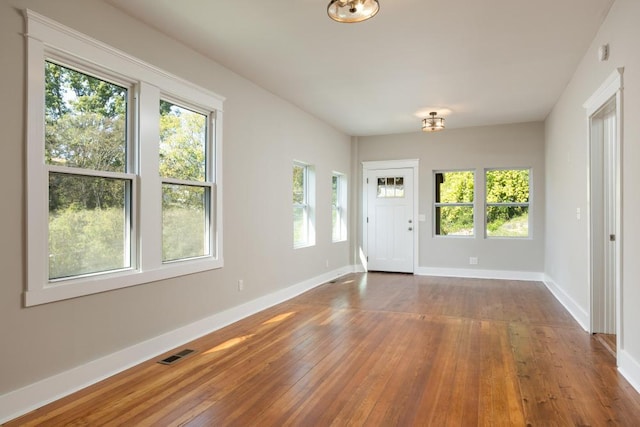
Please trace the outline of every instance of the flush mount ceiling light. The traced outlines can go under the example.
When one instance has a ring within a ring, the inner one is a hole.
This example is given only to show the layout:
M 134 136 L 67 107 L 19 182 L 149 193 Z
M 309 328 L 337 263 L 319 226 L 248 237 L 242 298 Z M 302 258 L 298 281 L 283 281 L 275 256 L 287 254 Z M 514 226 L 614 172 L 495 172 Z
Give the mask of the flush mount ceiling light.
M 354 23 L 363 21 L 371 18 L 376 15 L 379 10 L 378 0 L 331 0 L 327 8 L 327 12 L 330 18 L 338 22 L 347 23 Z
M 444 130 L 445 127 L 444 122 L 444 118 L 440 117 L 436 117 L 437 112 L 430 112 L 430 117 L 422 119 L 422 131 L 428 132 L 439 131 Z

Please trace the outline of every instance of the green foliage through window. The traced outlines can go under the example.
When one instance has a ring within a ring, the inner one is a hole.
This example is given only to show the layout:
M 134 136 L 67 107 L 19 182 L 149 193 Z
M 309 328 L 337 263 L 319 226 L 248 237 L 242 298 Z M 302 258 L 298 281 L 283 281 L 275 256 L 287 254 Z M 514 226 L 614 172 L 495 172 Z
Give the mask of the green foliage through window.
M 205 181 L 206 165 L 207 116 L 170 103 L 161 99 L 160 104 L 160 175 L 164 177 L 195 181 Z
M 130 267 L 129 222 L 130 180 L 98 175 L 102 173 L 127 173 L 127 108 L 128 90 L 120 86 L 48 61 L 44 66 L 45 90 L 45 163 L 59 169 L 49 172 L 49 279 L 55 279 Z
M 308 166 L 294 162 L 292 172 L 292 185 L 293 207 L 293 223 L 294 247 L 304 246 L 309 242 L 309 218 L 308 193 Z
M 530 169 L 512 169 L 510 170 L 487 170 L 485 175 L 486 183 L 486 231 L 488 237 L 529 237 L 529 213 L 530 191 L 529 185 L 530 179 Z
M 436 235 L 457 235 L 466 236 L 474 234 L 474 211 L 473 207 L 474 197 L 474 173 L 471 171 L 453 171 L 449 172 L 439 172 L 435 174 L 435 179 L 436 191 L 435 198 L 436 202 L 435 211 L 435 229 Z

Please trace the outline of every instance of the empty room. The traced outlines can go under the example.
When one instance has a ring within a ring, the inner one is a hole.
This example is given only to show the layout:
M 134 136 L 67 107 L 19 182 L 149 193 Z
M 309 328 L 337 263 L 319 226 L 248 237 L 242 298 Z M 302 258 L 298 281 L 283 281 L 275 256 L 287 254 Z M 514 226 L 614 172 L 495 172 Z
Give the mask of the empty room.
M 316 0 L 235 2 L 218 0 L 3 0 L 0 5 L 2 160 L 0 320 L 0 425 L 382 426 L 499 426 L 640 425 L 640 191 L 640 3 L 636 0 L 486 0 Z

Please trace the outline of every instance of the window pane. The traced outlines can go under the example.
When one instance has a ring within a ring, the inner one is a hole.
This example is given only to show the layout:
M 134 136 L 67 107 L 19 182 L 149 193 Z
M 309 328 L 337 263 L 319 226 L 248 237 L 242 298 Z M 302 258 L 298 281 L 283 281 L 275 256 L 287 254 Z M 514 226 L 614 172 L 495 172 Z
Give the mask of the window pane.
M 386 197 L 386 182 L 385 178 L 378 178 L 377 191 L 377 197 L 380 198 Z
M 306 202 L 305 191 L 306 187 L 305 182 L 305 167 L 298 165 L 293 165 L 293 204 L 305 204 Z
M 333 241 L 337 241 L 341 239 L 341 227 L 339 214 L 339 210 L 334 206 L 332 209 L 332 239 Z
M 207 116 L 161 100 L 160 105 L 160 176 L 193 181 L 205 181 L 206 169 Z
M 529 203 L 529 170 L 490 170 L 486 171 L 486 199 L 487 203 Z
M 491 237 L 529 237 L 528 224 L 528 207 L 518 206 L 488 206 L 486 214 L 487 222 L 487 235 Z
M 306 244 L 308 240 L 308 223 L 306 217 L 306 208 L 301 206 L 293 206 L 293 220 L 294 242 L 294 246 L 298 246 Z
M 455 172 L 444 172 L 436 174 L 436 203 L 473 203 L 474 197 L 474 174 L 470 171 L 459 171 Z
M 55 173 L 50 173 L 49 178 L 49 278 L 53 279 L 114 270 L 130 267 L 128 220 L 129 216 L 127 198 L 130 192 L 130 182 L 126 180 Z
M 332 241 L 340 240 L 340 229 L 341 227 L 339 213 L 339 187 L 341 179 L 338 175 L 333 175 L 332 178 Z
M 401 198 L 405 197 L 404 196 L 404 182 L 403 177 L 396 177 L 395 180 L 395 190 L 394 197 Z
M 452 235 L 469 236 L 474 234 L 473 211 L 473 206 L 438 206 L 436 209 L 436 235 Z
M 45 160 L 47 164 L 105 171 L 126 172 L 126 145 L 127 89 L 50 62 L 45 62 Z
M 163 184 L 162 214 L 163 222 L 162 226 L 163 248 L 163 261 L 168 261 L 203 256 L 209 254 L 207 211 L 206 207 L 209 194 L 209 189 L 205 187 L 167 184 Z

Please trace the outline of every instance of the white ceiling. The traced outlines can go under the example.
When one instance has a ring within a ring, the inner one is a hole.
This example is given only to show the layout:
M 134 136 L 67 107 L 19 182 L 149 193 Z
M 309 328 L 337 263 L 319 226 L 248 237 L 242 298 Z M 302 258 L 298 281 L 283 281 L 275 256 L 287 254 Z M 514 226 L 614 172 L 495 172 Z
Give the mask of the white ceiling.
M 444 115 L 449 128 L 543 120 L 559 97 L 593 38 L 614 0 L 380 0 L 380 12 L 371 20 L 355 24 L 340 24 L 328 19 L 326 12 L 327 0 L 105 0 L 118 8 L 187 45 L 350 135 L 370 135 L 411 132 L 420 130 L 420 117 L 433 110 Z

